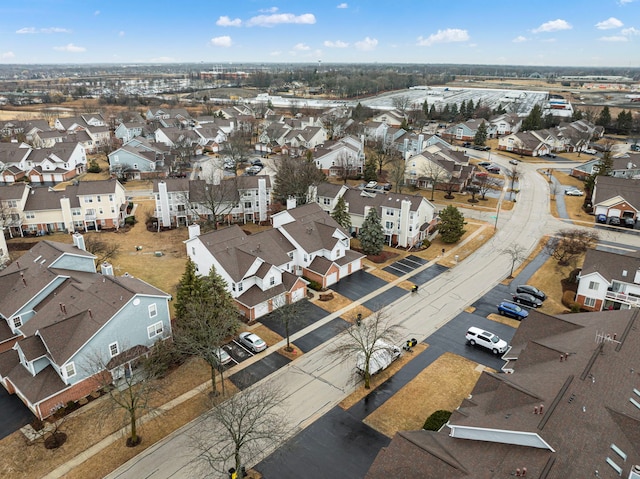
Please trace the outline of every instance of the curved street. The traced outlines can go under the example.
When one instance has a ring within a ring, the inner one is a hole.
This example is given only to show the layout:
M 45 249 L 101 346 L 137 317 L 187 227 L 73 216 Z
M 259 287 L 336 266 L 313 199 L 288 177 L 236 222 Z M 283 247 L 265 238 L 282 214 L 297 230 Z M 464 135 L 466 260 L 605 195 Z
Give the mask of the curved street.
M 519 244 L 530 254 L 543 236 L 567 228 L 569 224 L 550 216 L 549 186 L 545 178 L 536 172 L 540 165 L 530 165 L 523 162 L 521 166 L 520 192 L 513 210 L 496 213 L 478 209 L 470 209 L 464 213 L 497 225 L 497 231 L 482 247 L 462 262 L 421 286 L 419 294 L 407 294 L 385 308 L 393 322 L 402 325 L 407 334 L 422 341 L 454 318 L 466 308 L 484 295 L 507 276 L 511 267 L 511 258 L 501 251 L 510 244 Z M 251 394 L 251 390 L 267 382 L 280 386 L 289 393 L 285 404 L 291 437 L 328 412 L 356 388 L 353 378 L 353 365 L 329 355 L 329 351 L 340 337 L 334 337 L 239 394 Z M 199 434 L 215 434 L 216 427 L 199 418 L 140 454 L 108 476 L 112 478 L 193 478 L 192 462 L 198 451 L 191 446 L 189 433 L 197 430 Z M 327 317 L 292 336 L 292 341 L 330 321 L 352 307 L 371 298 L 365 297 L 350 306 Z M 637 236 L 614 232 L 601 233 L 603 239 L 639 246 L 640 241 Z M 253 467 L 282 444 L 265 443 L 262 457 L 253 457 L 248 461 Z M 493 155 L 494 161 L 506 167 L 509 159 Z M 391 283 L 387 287 L 416 273 L 417 269 Z M 273 351 L 283 346 L 282 342 L 268 348 Z

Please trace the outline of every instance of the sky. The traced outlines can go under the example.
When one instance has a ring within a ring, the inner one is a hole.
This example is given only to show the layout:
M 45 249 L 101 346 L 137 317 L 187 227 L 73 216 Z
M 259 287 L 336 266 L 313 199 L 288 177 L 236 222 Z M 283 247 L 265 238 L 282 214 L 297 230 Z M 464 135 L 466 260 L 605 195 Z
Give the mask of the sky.
M 0 64 L 63 63 L 152 63 L 201 62 L 207 66 L 240 63 L 425 63 L 521 65 L 640 67 L 640 0 L 422 0 L 406 1 L 372 0 L 341 1 L 313 0 L 268 1 L 258 0 L 108 0 L 2 0 L 0 7 Z

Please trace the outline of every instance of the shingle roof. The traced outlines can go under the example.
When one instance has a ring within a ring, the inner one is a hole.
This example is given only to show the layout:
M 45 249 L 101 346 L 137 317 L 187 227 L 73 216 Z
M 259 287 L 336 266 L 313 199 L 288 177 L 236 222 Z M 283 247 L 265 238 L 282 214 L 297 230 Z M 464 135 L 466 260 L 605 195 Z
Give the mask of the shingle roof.
M 640 209 L 640 180 L 636 180 L 623 178 L 600 175 L 596 177 L 595 190 L 595 194 L 593 204 L 595 206 L 612 198 L 617 197 L 621 197 L 637 209 Z

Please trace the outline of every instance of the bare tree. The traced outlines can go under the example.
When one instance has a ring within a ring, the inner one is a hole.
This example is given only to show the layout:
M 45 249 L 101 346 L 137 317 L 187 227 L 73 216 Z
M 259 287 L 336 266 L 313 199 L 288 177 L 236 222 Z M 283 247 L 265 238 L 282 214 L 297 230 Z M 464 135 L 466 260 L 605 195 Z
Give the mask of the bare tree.
M 280 296 L 273 300 L 275 309 L 270 315 L 274 317 L 283 325 L 286 341 L 286 345 L 285 350 L 290 353 L 293 349 L 290 344 L 290 327 L 294 325 L 299 318 L 303 317 L 308 307 L 308 303 L 307 300 L 302 300 L 295 302 L 287 303 L 284 296 Z
M 202 419 L 189 435 L 190 446 L 198 452 L 192 467 L 200 474 L 208 474 L 212 471 L 223 474 L 236 472 L 239 479 L 245 477 L 246 458 L 262 458 L 272 451 L 275 445 L 280 443 L 288 437 L 290 428 L 286 420 L 286 412 L 282 406 L 286 397 L 283 391 L 271 383 L 266 383 L 238 393 L 223 402 L 214 403 L 211 409 L 203 415 Z
M 399 158 L 390 163 L 389 177 L 394 185 L 394 193 L 401 193 L 405 178 L 406 172 L 406 163 L 403 158 Z
M 405 95 L 401 95 L 392 97 L 392 103 L 393 107 L 397 109 L 404 115 L 411 104 L 409 96 Z
M 450 174 L 448 171 L 438 164 L 431 161 L 426 162 L 421 169 L 420 173 L 429 180 L 430 184 L 431 196 L 430 200 L 434 201 L 435 190 L 438 184 L 444 181 Z
M 346 184 L 348 179 L 358 173 L 358 169 L 356 166 L 354 158 L 350 157 L 345 151 L 341 151 L 338 155 L 335 161 L 334 167 L 338 169 L 338 177 Z
M 486 200 L 486 195 L 489 191 L 500 188 L 502 183 L 498 178 L 485 174 L 481 176 L 477 176 L 478 181 L 477 185 L 478 187 L 478 191 L 481 196 L 481 200 Z
M 190 189 L 190 197 L 185 199 L 185 203 L 190 209 L 192 205 L 200 205 L 206 212 L 209 217 L 209 223 L 212 228 L 217 229 L 219 221 L 224 221 L 225 217 L 229 214 L 240 201 L 238 189 L 238 177 L 234 177 L 221 181 L 217 184 L 213 184 L 213 178 L 196 183 L 192 182 L 192 186 Z M 197 215 L 197 211 L 192 209 L 191 216 Z M 212 171 L 211 176 L 216 174 Z
M 317 168 L 310 152 L 305 159 L 294 158 L 286 156 L 282 157 L 275 163 L 276 173 L 274 188 L 274 197 L 283 204 L 286 203 L 287 198 L 292 197 L 296 198 L 297 204 L 306 204 L 310 186 L 316 186 L 327 179 L 323 172 Z
M 370 154 L 370 159 L 374 161 L 378 168 L 378 174 L 382 175 L 385 166 L 399 159 L 399 152 L 381 139 L 375 141 Z
M 511 185 L 510 188 L 510 199 L 512 198 L 513 192 L 515 185 L 515 183 L 519 181 L 520 175 L 520 171 L 517 165 L 514 165 L 510 168 L 505 170 L 505 174 L 509 180 Z
M 84 237 L 86 250 L 97 257 L 95 261 L 99 264 L 111 261 L 117 257 L 120 249 L 120 244 L 113 242 L 109 242 L 102 240 L 98 234 L 86 234 Z
M 584 253 L 595 245 L 599 238 L 598 234 L 593 231 L 579 229 L 573 230 L 566 229 L 558 232 L 555 236 L 551 237 L 545 246 L 545 251 L 558 261 L 558 265 L 567 265 L 571 264 L 576 260 L 578 256 Z
M 367 318 L 362 320 L 358 317 L 356 325 L 345 328 L 343 337 L 331 350 L 331 354 L 347 361 L 354 361 L 354 367 L 359 355 L 362 359 L 364 384 L 365 389 L 370 389 L 371 374 L 370 369 L 371 358 L 377 352 L 386 349 L 398 341 L 400 336 L 401 325 L 393 324 L 383 311 L 379 310 Z
M 222 146 L 220 154 L 225 160 L 233 163 L 235 172 L 243 164 L 247 162 L 250 154 L 250 150 L 247 138 L 239 132 L 235 132 L 228 137 L 226 142 Z
M 508 278 L 513 278 L 513 274 L 516 263 L 520 262 L 525 260 L 527 256 L 525 248 L 521 245 L 515 243 L 502 250 L 501 253 L 510 257 L 511 262 L 511 266 L 510 273 Z

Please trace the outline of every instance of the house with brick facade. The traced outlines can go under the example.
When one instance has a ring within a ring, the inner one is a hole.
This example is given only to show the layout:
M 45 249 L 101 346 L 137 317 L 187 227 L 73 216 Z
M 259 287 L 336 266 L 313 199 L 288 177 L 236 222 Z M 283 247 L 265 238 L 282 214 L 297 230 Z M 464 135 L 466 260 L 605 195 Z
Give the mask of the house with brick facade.
M 318 281 L 324 288 L 362 268 L 362 255 L 350 250 L 350 235 L 314 202 L 300 207 L 286 210 L 272 216 L 273 229 L 249 235 L 236 225 L 200 235 L 198 225 L 189 226 L 189 238 L 186 242 L 187 254 L 194 263 L 198 274 L 208 274 L 212 267 L 225 281 L 229 292 L 236 302 L 241 313 L 251 322 L 286 304 L 296 302 L 306 297 L 307 280 Z
M 102 383 L 95 376 L 108 372 L 115 382 L 135 369 L 136 359 L 146 354 L 157 341 L 168 338 L 171 334 L 169 307 L 170 295 L 130 275 L 114 276 L 112 267 L 105 263 L 97 273 L 94 256 L 84 249 L 84 237 L 76 233 L 73 245 L 44 241 L 38 243 L 30 250 L 0 273 L 0 381 L 10 394 L 16 394 L 38 418 L 46 418 L 70 401 L 77 401 L 99 388 Z M 96 364 L 102 364 L 105 368 L 97 368 Z

